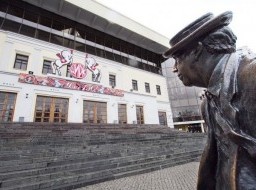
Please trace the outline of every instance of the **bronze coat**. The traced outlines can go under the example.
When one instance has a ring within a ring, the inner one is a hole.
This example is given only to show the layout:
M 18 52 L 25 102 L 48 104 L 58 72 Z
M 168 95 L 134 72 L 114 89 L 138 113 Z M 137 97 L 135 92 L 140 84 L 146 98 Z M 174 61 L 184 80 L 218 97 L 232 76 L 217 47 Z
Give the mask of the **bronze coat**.
M 219 63 L 216 67 L 211 77 L 206 96 L 207 97 L 202 104 L 201 108 L 204 119 L 208 127 L 208 141 L 201 159 L 199 171 L 198 184 L 197 188 L 200 190 L 209 190 L 213 189 L 222 190 L 233 190 L 256 189 L 256 55 L 245 49 L 242 49 L 231 55 L 227 63 Z

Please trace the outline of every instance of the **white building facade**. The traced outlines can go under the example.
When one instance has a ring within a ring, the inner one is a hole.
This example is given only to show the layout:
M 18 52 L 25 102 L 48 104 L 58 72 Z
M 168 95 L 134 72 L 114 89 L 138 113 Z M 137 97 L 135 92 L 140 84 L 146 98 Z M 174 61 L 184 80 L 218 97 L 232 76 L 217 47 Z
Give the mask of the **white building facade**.
M 81 11 L 72 12 L 76 16 L 86 11 L 78 6 L 65 1 L 1 1 L 0 20 L 1 27 L 0 32 L 0 112 L 0 121 L 48 122 L 79 123 L 109 123 L 132 124 L 160 124 L 173 127 L 172 115 L 167 90 L 166 79 L 161 74 L 161 53 L 154 51 L 154 46 L 146 48 L 142 43 L 131 43 L 131 39 L 124 40 L 125 33 L 120 37 L 108 34 L 113 30 L 106 31 L 111 25 L 105 26 L 105 30 L 98 30 L 81 22 L 74 20 L 72 16 L 63 16 L 62 12 L 68 14 L 74 7 Z M 46 2 L 59 3 L 55 6 L 60 12 L 50 11 L 47 7 L 54 7 Z M 94 25 L 97 20 L 103 19 L 96 16 L 90 18 L 90 25 Z M 120 34 L 127 30 L 122 26 L 118 25 Z M 126 35 L 132 37 L 138 34 L 132 32 Z M 143 35 L 144 43 L 149 39 Z M 113 41 L 120 45 L 116 49 Z M 165 48 L 160 42 L 159 47 Z M 71 9 L 66 11 L 65 6 Z M 90 0 L 99 7 L 100 5 Z

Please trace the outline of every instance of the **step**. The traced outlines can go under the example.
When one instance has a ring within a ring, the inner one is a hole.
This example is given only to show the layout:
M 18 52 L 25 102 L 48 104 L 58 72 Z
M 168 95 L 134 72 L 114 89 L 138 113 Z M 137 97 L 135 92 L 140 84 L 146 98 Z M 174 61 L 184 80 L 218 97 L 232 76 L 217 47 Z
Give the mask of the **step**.
M 139 153 L 143 154 L 158 153 L 169 151 L 169 152 L 180 151 L 173 147 L 172 149 L 171 149 L 163 147 L 159 147 L 155 146 L 157 147 L 146 147 L 148 148 L 141 150 L 143 149 L 138 148 L 136 152 L 130 149 L 124 149 L 121 151 L 117 149 L 112 150 L 108 150 L 106 153 L 99 151 L 98 153 L 76 152 L 72 152 L 61 154 L 55 155 L 57 156 L 48 155 L 48 157 L 33 158 L 33 154 L 31 155 L 32 157 L 25 157 L 17 158 L 16 160 L 6 161 L 2 161 L 1 163 L 1 167 L 0 167 L 2 172 L 12 171 L 11 169 L 13 168 L 13 171 L 18 170 L 21 170 L 20 166 L 21 164 L 24 169 L 26 165 L 29 168 L 33 167 L 36 164 L 43 163 L 45 162 L 48 166 L 51 165 L 58 163 L 60 164 L 72 162 L 76 160 L 79 161 L 81 158 L 88 161 L 93 159 L 94 160 L 98 160 L 102 159 L 133 155 L 139 154 Z M 190 151 L 189 147 L 184 148 L 183 146 L 180 150 L 184 150 L 184 152 L 187 148 L 189 152 Z M 196 149 L 196 146 L 191 147 Z M 130 151 L 128 152 L 123 153 L 125 152 L 124 151 Z
M 28 148 L 27 150 L 23 150 L 19 149 L 18 151 L 0 151 L 1 155 L 0 160 L 4 161 L 5 159 L 10 160 L 12 160 L 29 157 L 29 155 L 33 155 L 33 158 L 48 156 L 55 156 L 60 155 L 63 153 L 72 152 L 73 155 L 77 152 L 82 152 L 86 153 L 86 152 L 90 153 L 99 151 L 101 152 L 110 148 L 113 148 L 115 145 L 115 149 L 131 148 L 138 149 L 135 147 L 139 147 L 142 150 L 146 148 L 152 148 L 154 147 L 161 148 L 164 146 L 171 148 L 175 148 L 177 146 L 186 146 L 184 145 L 190 146 L 192 142 L 180 142 L 174 141 L 176 142 L 170 142 L 167 140 L 158 140 L 156 141 L 139 142 L 135 142 L 123 143 L 123 142 L 113 145 L 114 144 L 94 145 L 85 145 L 72 147 L 66 146 L 68 147 L 62 147 L 40 146 L 42 145 L 35 146 L 31 149 Z M 200 140 L 199 142 L 193 142 L 193 146 L 199 145 L 201 146 L 203 145 Z M 44 151 L 42 154 L 42 150 Z
M 148 153 L 149 151 L 162 150 L 164 149 L 173 150 L 180 147 L 180 146 L 189 148 L 190 147 L 203 147 L 201 142 L 195 142 L 192 144 L 189 142 L 178 143 L 168 142 L 162 142 L 158 141 L 157 143 L 148 143 L 144 144 L 137 143 L 121 144 L 112 145 L 108 144 L 100 146 L 91 146 L 83 147 L 85 146 L 75 147 L 69 147 L 71 148 L 65 147 L 53 148 L 45 147 L 43 150 L 45 152 L 40 152 L 41 150 L 36 148 L 33 150 L 30 149 L 22 151 L 21 150 L 17 151 L 0 151 L 1 154 L 0 159 L 1 161 L 0 166 L 4 166 L 12 164 L 17 164 L 22 163 L 22 160 L 24 160 L 24 163 L 28 163 L 32 160 L 34 162 L 46 159 L 46 160 L 50 157 L 54 157 L 54 160 L 64 156 L 67 157 L 71 157 L 68 155 L 76 155 L 78 156 L 84 154 L 91 154 L 95 153 L 104 154 L 113 153 L 114 154 L 119 151 L 123 154 L 125 151 L 129 151 L 131 153 L 141 152 Z M 106 153 L 103 152 L 107 151 Z M 115 149 L 113 150 L 110 149 Z
M 31 180 L 31 182 L 26 181 L 25 180 L 26 184 L 19 184 L 19 185 L 7 188 L 8 189 L 16 189 L 22 187 L 26 189 L 59 189 L 58 185 L 59 186 L 63 186 L 61 188 L 68 186 L 75 182 L 76 184 L 80 181 L 82 181 L 84 186 L 85 183 L 88 183 L 99 182 L 99 180 L 103 180 L 103 181 L 116 178 L 119 176 L 119 177 L 123 177 L 127 176 L 127 174 L 133 175 L 146 172 L 153 171 L 159 169 L 176 165 L 178 163 L 185 163 L 189 162 L 186 160 L 193 161 L 194 161 L 198 158 L 191 158 L 191 157 L 183 161 L 179 160 L 174 163 L 162 162 L 163 167 L 159 164 L 159 160 L 158 162 L 153 162 L 147 163 L 137 164 L 130 166 L 121 167 L 117 168 L 94 172 L 86 173 L 85 174 L 83 170 L 80 170 L 81 173 L 76 174 L 72 175 L 72 173 L 66 173 L 59 178 L 52 180 L 46 180 L 49 178 L 45 177 L 42 181 L 36 181 Z M 3 188 L 5 188 L 4 185 Z
M 189 152 L 183 153 L 157 156 L 153 157 L 140 158 L 135 160 L 134 158 L 129 160 L 124 161 L 120 162 L 121 161 L 116 159 L 114 160 L 104 160 L 100 162 L 81 163 L 69 164 L 65 166 L 61 165 L 58 167 L 52 167 L 52 171 L 51 168 L 45 168 L 51 171 L 51 173 L 47 174 L 37 171 L 32 172 L 33 176 L 25 178 L 23 174 L 21 178 L 19 175 L 13 175 L 14 179 L 3 180 L 6 178 L 2 178 L 2 187 L 7 187 L 13 184 L 20 184 L 34 182 L 38 180 L 52 179 L 53 176 L 58 177 L 65 175 L 75 174 L 89 172 L 116 168 L 118 173 L 123 171 L 123 169 L 127 170 L 127 167 L 131 169 L 137 169 L 139 164 L 143 166 L 143 167 L 147 167 L 147 165 L 159 165 L 171 162 L 169 161 L 175 162 L 182 159 L 187 158 L 197 157 L 201 154 L 197 152 L 199 151 L 195 151 L 188 153 Z M 46 170 L 40 169 L 44 172 Z M 132 166 L 135 167 L 136 168 L 132 168 Z M 22 173 L 17 173 L 20 174 Z
M 46 180 L 38 182 L 23 184 L 18 185 L 13 187 L 3 188 L 3 190 L 11 190 L 24 189 L 28 190 L 37 189 L 48 189 L 46 190 L 55 189 L 63 190 L 66 189 L 71 189 L 80 187 L 105 181 L 109 180 L 118 179 L 118 178 L 150 172 L 168 167 L 172 167 L 173 166 L 190 162 L 196 161 L 198 160 L 194 158 L 190 159 L 192 158 L 189 159 L 175 162 L 176 163 L 169 163 L 162 166 L 156 165 L 152 166 L 152 165 L 145 168 L 142 168 L 134 170 L 126 170 L 125 172 L 119 173 L 118 174 L 115 170 L 117 169 L 101 171 L 89 173 L 85 173 L 69 176 L 68 176 L 53 180 Z M 133 166 L 131 167 L 133 168 L 137 168 L 139 167 Z

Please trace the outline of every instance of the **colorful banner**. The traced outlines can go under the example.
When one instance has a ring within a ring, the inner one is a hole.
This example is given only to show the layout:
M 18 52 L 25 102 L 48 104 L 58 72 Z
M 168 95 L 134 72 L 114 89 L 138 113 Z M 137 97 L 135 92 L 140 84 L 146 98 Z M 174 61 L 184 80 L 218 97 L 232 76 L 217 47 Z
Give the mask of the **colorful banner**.
M 24 83 L 38 85 L 53 87 L 60 88 L 75 90 L 90 92 L 116 96 L 124 96 L 124 91 L 122 90 L 105 87 L 101 85 L 88 83 L 75 81 L 68 80 L 52 77 L 45 77 L 37 76 L 29 74 L 21 73 L 18 80 L 19 82 Z

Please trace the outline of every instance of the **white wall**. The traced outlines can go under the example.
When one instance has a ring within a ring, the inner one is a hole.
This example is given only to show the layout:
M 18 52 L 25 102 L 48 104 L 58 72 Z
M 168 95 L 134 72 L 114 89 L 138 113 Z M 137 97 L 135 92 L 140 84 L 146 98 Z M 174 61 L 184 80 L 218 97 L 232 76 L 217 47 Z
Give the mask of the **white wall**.
M 102 94 L 98 94 L 80 91 L 69 90 L 65 89 L 48 87 L 21 83 L 18 82 L 18 75 L 13 75 L 10 73 L 0 73 L 0 78 L 5 80 L 1 80 L 0 85 L 0 91 L 12 92 L 17 93 L 16 106 L 14 116 L 14 121 L 19 121 L 19 117 L 24 117 L 24 121 L 29 122 L 33 122 L 35 109 L 36 97 L 37 95 L 44 96 L 58 97 L 65 98 L 69 99 L 69 103 L 68 122 L 77 123 L 82 123 L 83 113 L 83 101 L 86 100 L 106 102 L 107 103 L 108 123 L 113 123 L 118 120 L 118 104 L 127 104 L 127 115 L 128 123 L 132 124 L 136 119 L 136 105 L 143 106 L 144 110 L 144 116 L 146 124 L 159 124 L 158 113 L 158 105 L 156 101 L 155 97 L 142 95 L 131 93 L 125 93 L 123 97 L 111 96 Z

